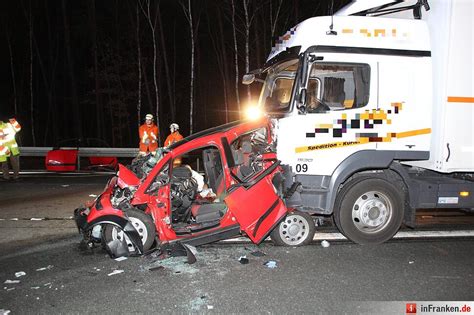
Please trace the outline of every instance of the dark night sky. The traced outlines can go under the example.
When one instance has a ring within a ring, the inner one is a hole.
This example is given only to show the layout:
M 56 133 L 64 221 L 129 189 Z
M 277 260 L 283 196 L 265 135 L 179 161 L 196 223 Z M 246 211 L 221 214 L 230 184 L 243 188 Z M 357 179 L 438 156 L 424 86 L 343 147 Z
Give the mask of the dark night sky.
M 137 0 L 82 1 L 60 0 L 8 0 L 0 3 L 0 52 L 0 119 L 15 115 L 22 125 L 20 141 L 23 146 L 49 146 L 61 139 L 83 136 L 103 138 L 113 147 L 133 147 L 137 145 L 138 109 L 138 42 L 141 50 L 142 77 L 141 82 L 141 120 L 147 112 L 156 113 L 153 78 L 153 47 L 152 34 L 143 12 L 139 9 L 139 36 L 137 41 Z M 194 132 L 226 122 L 225 99 L 229 109 L 228 121 L 238 119 L 235 87 L 234 49 L 231 1 L 191 0 L 196 36 L 194 107 Z M 176 109 L 175 121 L 181 126 L 183 135 L 189 134 L 190 75 L 191 53 L 190 29 L 183 8 L 189 1 L 150 1 L 151 20 L 154 24 L 157 49 L 157 73 L 160 115 L 159 119 L 162 140 L 166 135 L 172 118 L 171 107 Z M 250 28 L 250 68 L 255 69 L 262 65 L 271 49 L 272 41 L 270 14 L 274 18 L 281 2 L 274 35 L 279 36 L 292 26 L 312 16 L 330 14 L 331 1 L 327 0 L 249 0 L 248 13 L 253 18 Z M 239 77 L 245 72 L 244 0 L 234 0 L 238 49 Z M 246 104 L 246 88 L 239 83 L 239 93 L 242 105 Z M 350 1 L 334 0 L 334 12 Z M 258 96 L 258 85 L 252 93 L 255 100 Z M 141 0 L 142 6 L 146 9 L 147 1 Z M 31 100 L 32 83 L 33 107 Z

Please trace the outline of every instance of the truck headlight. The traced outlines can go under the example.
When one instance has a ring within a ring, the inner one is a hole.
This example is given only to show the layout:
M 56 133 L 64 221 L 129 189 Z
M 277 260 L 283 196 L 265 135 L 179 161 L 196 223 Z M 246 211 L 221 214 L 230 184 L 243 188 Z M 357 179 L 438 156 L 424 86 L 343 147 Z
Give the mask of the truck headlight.
M 246 118 L 253 120 L 256 120 L 262 117 L 263 116 L 263 112 L 259 107 L 253 106 L 251 106 L 246 108 L 245 113 Z

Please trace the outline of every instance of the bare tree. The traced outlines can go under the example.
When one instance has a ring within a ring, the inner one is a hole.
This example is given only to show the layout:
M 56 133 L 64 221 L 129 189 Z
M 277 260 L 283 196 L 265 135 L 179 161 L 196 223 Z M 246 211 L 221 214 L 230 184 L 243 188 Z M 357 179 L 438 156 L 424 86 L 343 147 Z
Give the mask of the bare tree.
M 216 56 L 217 65 L 223 82 L 224 104 L 224 108 L 225 120 L 226 124 L 229 120 L 228 100 L 227 83 L 227 62 L 225 45 L 224 36 L 224 32 L 221 14 L 220 10 L 217 7 L 217 11 L 218 26 L 220 27 L 214 30 L 210 28 L 212 27 L 208 22 L 208 29 L 212 45 L 214 49 Z M 210 10 L 207 11 L 208 18 L 210 21 L 209 12 Z M 219 37 L 219 42 L 217 42 L 218 39 L 214 37 Z
M 70 38 L 70 31 L 69 24 L 67 16 L 65 0 L 62 0 L 62 8 L 64 28 L 65 45 L 69 71 L 71 88 L 72 99 L 72 103 L 73 119 L 75 130 L 77 133 L 78 137 L 82 137 L 82 130 L 81 117 L 79 109 L 77 90 L 75 77 L 74 70 L 74 64 L 71 51 Z
M 52 87 L 54 78 L 52 76 L 50 81 L 47 75 L 47 70 L 39 49 L 37 41 L 35 36 L 33 34 L 33 40 L 35 48 L 37 61 L 40 67 L 40 72 L 42 76 L 47 98 L 48 100 L 47 120 L 44 135 L 43 145 L 46 140 L 46 137 L 48 132 L 50 123 L 49 118 L 49 113 L 54 105 L 53 104 Z M 51 65 L 52 71 L 54 71 L 54 65 Z
M 94 70 L 95 90 L 94 88 L 96 111 L 96 120 L 97 136 L 101 139 L 103 136 L 103 129 L 104 129 L 102 116 L 103 117 L 102 105 L 99 97 L 100 93 L 100 82 L 98 72 L 98 51 L 97 36 L 96 13 L 95 0 L 89 0 L 88 4 L 90 24 L 92 39 L 92 45 L 94 64 Z
M 160 125 L 159 120 L 159 98 L 157 78 L 157 54 L 156 39 L 155 35 L 156 31 L 156 16 L 154 21 L 153 21 L 150 10 L 150 0 L 145 0 L 145 9 L 143 6 L 141 0 L 138 0 L 141 9 L 147 21 L 150 28 L 152 34 L 153 48 L 153 80 L 154 84 L 156 105 L 155 109 L 156 113 L 156 121 L 158 125 Z M 161 144 L 160 137 L 158 137 L 159 146 Z
M 30 1 L 29 14 L 29 36 L 30 58 L 30 106 L 31 124 L 32 140 L 33 146 L 36 146 L 35 132 L 34 123 L 34 106 L 33 85 L 33 32 L 32 11 L 32 5 Z
M 173 93 L 172 82 L 168 63 L 167 52 L 167 46 L 165 42 L 165 40 L 162 21 L 161 16 L 161 14 L 158 9 L 157 15 L 158 17 L 158 22 L 160 33 L 160 37 L 162 49 L 163 62 L 165 71 L 166 81 L 167 91 L 168 89 L 169 104 L 171 112 L 171 120 L 174 121 L 175 119 L 176 114 L 175 103 L 175 98 Z
M 139 10 L 139 6 L 137 2 L 136 9 L 136 33 L 137 45 L 138 77 L 138 86 L 137 107 L 137 119 L 138 125 L 137 127 L 139 128 L 141 120 L 141 90 L 142 84 L 141 86 L 142 77 L 141 79 L 142 74 L 141 67 L 141 57 L 140 36 L 140 25 Z
M 235 90 L 236 96 L 237 108 L 239 115 L 240 119 L 241 109 L 239 91 L 239 76 L 238 55 L 238 48 L 236 31 L 235 12 L 235 5 L 234 0 L 231 0 L 232 12 L 232 26 L 233 34 L 234 50 L 234 54 L 235 76 Z
M 250 0 L 243 0 L 244 11 L 245 15 L 245 68 L 245 72 L 248 73 L 250 72 L 250 59 L 249 42 L 250 38 L 249 34 L 252 20 L 249 16 L 249 4 Z M 247 94 L 248 102 L 252 101 L 251 100 L 251 94 L 250 87 L 251 86 L 247 85 Z
M 10 64 L 12 80 L 13 91 L 14 103 L 14 112 L 16 118 L 18 114 L 17 100 L 16 85 L 15 73 L 14 68 L 14 63 L 12 49 L 10 39 L 10 35 L 5 27 L 6 36 L 8 48 L 10 56 Z
M 284 0 L 279 0 L 276 12 L 275 17 L 273 17 L 273 11 L 272 2 L 274 1 L 270 1 L 270 16 L 271 34 L 271 39 L 272 41 L 275 35 L 275 31 L 279 16 L 281 8 L 282 2 Z
M 191 44 L 191 62 L 190 85 L 190 109 L 189 113 L 190 121 L 190 134 L 194 133 L 193 132 L 193 117 L 194 97 L 193 99 L 194 93 L 194 75 L 195 49 L 194 30 L 192 10 L 191 4 L 191 0 L 188 0 L 187 8 L 182 2 L 181 4 L 185 15 L 188 21 L 190 30 Z

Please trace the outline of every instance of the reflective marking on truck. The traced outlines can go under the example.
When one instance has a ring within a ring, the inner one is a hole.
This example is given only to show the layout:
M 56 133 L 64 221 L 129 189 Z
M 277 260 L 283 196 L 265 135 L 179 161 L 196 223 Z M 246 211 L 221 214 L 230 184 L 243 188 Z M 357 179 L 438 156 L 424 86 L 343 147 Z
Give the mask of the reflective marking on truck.
M 438 200 L 438 204 L 458 204 L 459 202 L 459 198 L 457 197 L 439 197 Z
M 320 150 L 327 149 L 332 149 L 342 147 L 364 144 L 371 142 L 391 142 L 393 138 L 403 138 L 421 135 L 427 134 L 431 134 L 431 128 L 426 128 L 422 129 L 414 130 L 397 133 L 387 133 L 385 137 L 379 136 L 378 133 L 360 133 L 356 134 L 356 141 L 345 141 L 329 143 L 298 147 L 295 148 L 295 153 L 300 153 L 310 151 Z
M 426 129 L 422 129 L 409 131 L 398 133 L 395 134 L 396 138 L 402 138 L 414 136 L 419 135 L 427 134 L 431 133 L 431 128 L 424 128 Z
M 463 103 L 474 103 L 474 97 L 464 97 L 452 96 L 448 96 L 447 100 L 448 102 Z
M 311 151 L 336 148 L 343 147 L 369 143 L 368 138 L 364 138 L 357 141 L 345 141 L 332 143 L 318 144 L 318 145 L 299 147 L 295 148 L 295 153 L 300 153 L 304 152 Z

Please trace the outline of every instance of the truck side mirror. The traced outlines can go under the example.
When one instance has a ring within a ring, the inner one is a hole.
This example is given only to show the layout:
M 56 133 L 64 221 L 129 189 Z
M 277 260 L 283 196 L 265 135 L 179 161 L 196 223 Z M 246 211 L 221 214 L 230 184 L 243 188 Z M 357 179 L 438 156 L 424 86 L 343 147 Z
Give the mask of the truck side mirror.
M 255 80 L 255 74 L 245 74 L 242 79 L 242 84 L 247 85 L 248 85 L 252 84 Z

